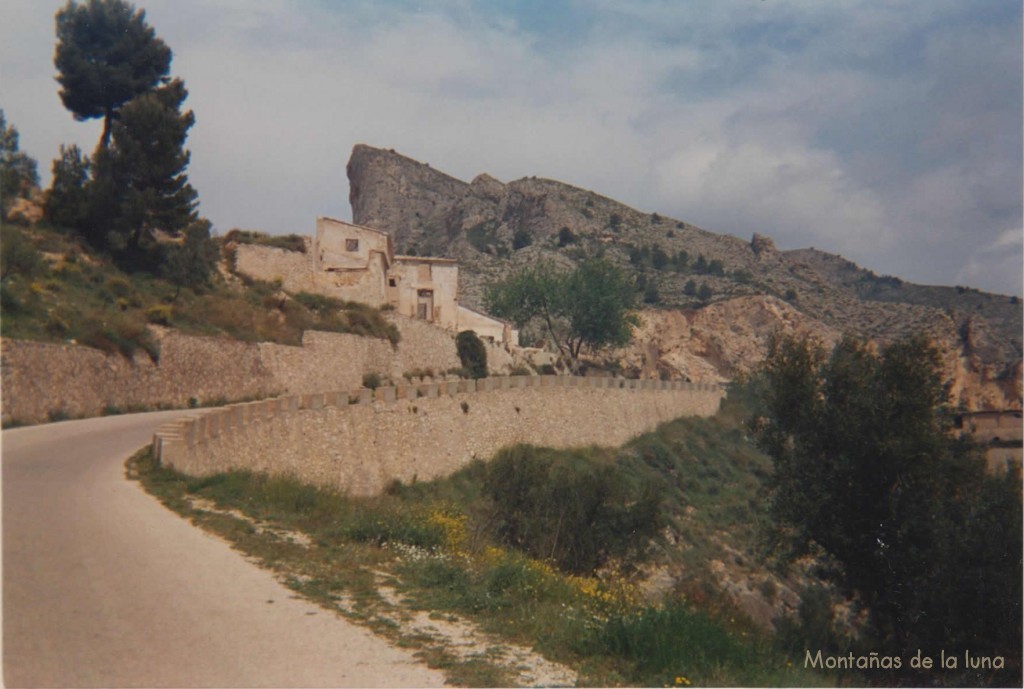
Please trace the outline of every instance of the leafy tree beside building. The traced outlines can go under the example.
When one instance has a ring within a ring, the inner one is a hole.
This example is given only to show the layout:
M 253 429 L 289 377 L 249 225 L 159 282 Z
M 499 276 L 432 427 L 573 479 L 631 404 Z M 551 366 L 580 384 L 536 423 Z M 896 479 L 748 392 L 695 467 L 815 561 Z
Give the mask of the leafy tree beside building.
M 589 258 L 570 272 L 560 271 L 546 263 L 538 263 L 489 286 L 485 293 L 485 303 L 490 313 L 513 322 L 520 329 L 535 320 L 548 335 L 556 350 L 577 361 L 584 348 L 595 350 L 610 346 L 622 346 L 630 341 L 633 327 L 638 323 L 634 310 L 637 295 L 634 286 L 621 270 L 603 258 Z

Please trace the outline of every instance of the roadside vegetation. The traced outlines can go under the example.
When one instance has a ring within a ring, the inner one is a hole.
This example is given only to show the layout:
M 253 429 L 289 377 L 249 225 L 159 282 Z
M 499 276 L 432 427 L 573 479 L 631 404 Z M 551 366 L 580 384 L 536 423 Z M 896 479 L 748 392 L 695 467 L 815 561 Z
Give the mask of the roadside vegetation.
M 391 484 L 380 497 L 352 498 L 287 479 L 237 472 L 192 479 L 157 466 L 145 451 L 132 466 L 147 488 L 172 508 L 227 537 L 282 577 L 295 590 L 414 649 L 457 683 L 480 686 L 531 684 L 500 660 L 503 643 L 532 648 L 573 671 L 580 685 L 688 686 L 692 685 L 1017 685 L 1020 679 L 1021 557 L 1019 474 L 988 475 L 975 446 L 951 433 L 934 352 L 923 340 L 900 341 L 877 352 L 849 339 L 827 354 L 810 341 L 780 339 L 773 342 L 766 366 L 745 386 L 735 386 L 715 418 L 679 418 L 618 448 L 555 449 L 515 445 L 439 481 Z M 455 643 L 403 625 L 414 614 L 471 623 L 490 636 L 492 652 L 460 657 Z M 917 649 L 936 658 L 941 650 L 965 660 L 959 668 L 915 668 L 910 662 Z M 901 663 L 867 666 L 881 656 Z M 300 533 L 298 539 L 284 540 L 273 533 Z
M 713 419 L 679 419 L 620 448 L 561 450 L 520 445 L 502 451 L 489 463 L 477 462 L 444 480 L 391 485 L 383 496 L 352 498 L 287 479 L 237 472 L 192 479 L 154 465 L 147 451 L 135 458 L 130 470 L 171 508 L 232 540 L 237 547 L 274 569 L 295 590 L 416 650 L 457 683 L 474 686 L 513 685 L 517 676 L 491 657 L 461 658 L 441 641 L 403 630 L 401 616 L 389 608 L 392 588 L 406 608 L 469 621 L 499 642 L 535 648 L 550 660 L 572 668 L 583 686 L 785 685 L 812 686 L 834 684 L 835 677 L 802 669 L 802 655 L 783 653 L 777 639 L 749 619 L 718 590 L 707 562 L 732 552 L 756 550 L 755 524 L 764 516 L 758 494 L 769 461 L 744 437 L 742 394 Z M 646 571 L 668 566 L 689 573 L 673 588 L 652 594 L 642 585 Z M 302 546 L 273 533 L 301 533 Z

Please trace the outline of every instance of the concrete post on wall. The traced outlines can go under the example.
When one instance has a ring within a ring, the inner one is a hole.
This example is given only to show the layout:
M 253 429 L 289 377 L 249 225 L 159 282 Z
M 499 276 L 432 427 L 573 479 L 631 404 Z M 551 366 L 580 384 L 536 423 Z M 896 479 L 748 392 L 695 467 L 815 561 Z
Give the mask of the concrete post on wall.
M 218 437 L 220 433 L 219 422 L 219 415 L 215 413 L 210 413 L 205 416 L 207 422 L 206 435 L 207 439 L 212 439 Z
M 374 397 L 376 401 L 385 402 L 395 402 L 397 398 L 396 395 L 396 387 L 377 387 L 374 393 Z

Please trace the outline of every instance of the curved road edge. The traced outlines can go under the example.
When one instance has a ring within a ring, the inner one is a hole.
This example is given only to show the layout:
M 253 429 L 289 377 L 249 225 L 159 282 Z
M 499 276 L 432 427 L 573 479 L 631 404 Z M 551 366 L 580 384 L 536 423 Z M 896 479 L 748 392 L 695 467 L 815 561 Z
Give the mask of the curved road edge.
M 5 686 L 294 687 L 443 686 L 444 676 L 367 631 L 300 598 L 224 542 L 190 525 L 124 477 L 124 460 L 150 440 L 157 425 L 189 413 L 181 410 L 97 418 L 7 430 L 0 435 L 3 532 L 3 665 Z

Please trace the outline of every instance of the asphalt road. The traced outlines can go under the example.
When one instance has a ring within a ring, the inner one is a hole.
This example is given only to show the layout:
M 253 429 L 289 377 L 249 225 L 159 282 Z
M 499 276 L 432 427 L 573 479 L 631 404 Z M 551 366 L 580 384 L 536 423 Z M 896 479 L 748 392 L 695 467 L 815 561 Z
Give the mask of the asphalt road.
M 124 478 L 123 460 L 148 441 L 157 425 L 184 413 L 179 411 L 99 418 L 3 431 L 2 436 L 3 679 L 6 687 L 131 687 L 255 687 L 442 686 L 443 676 L 366 631 L 306 601 L 297 600 L 267 572 L 250 563 L 222 541 L 190 525 Z

